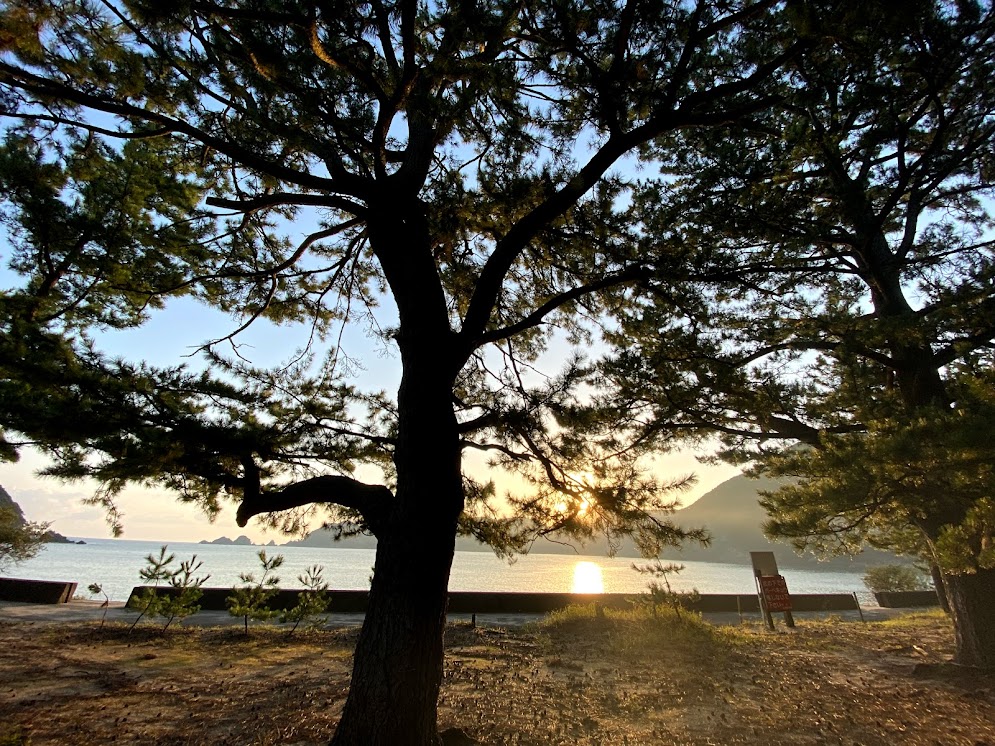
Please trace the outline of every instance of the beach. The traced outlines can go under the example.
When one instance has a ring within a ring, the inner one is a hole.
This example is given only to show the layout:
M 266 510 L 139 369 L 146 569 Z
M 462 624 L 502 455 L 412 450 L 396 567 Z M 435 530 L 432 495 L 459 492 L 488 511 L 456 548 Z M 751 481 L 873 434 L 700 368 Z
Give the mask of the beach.
M 758 746 L 810 744 L 981 746 L 995 744 L 995 676 L 953 665 L 953 630 L 943 613 L 887 612 L 891 619 L 864 622 L 838 617 L 798 615 L 796 628 L 767 632 L 756 618 L 720 625 L 661 609 L 658 619 L 644 609 L 596 615 L 592 609 L 577 608 L 508 625 L 452 619 L 446 631 L 446 659 L 438 720 L 449 744 L 521 745 L 754 744 Z M 72 743 L 213 744 L 323 744 L 329 741 L 346 695 L 358 628 L 355 623 L 290 636 L 286 628 L 255 627 L 245 636 L 236 619 L 219 612 L 193 618 L 162 635 L 158 625 L 142 623 L 130 634 L 126 623 L 136 615 L 115 605 L 102 626 L 100 604 L 79 601 L 43 609 L 23 604 L 0 604 L 0 735 L 38 746 Z

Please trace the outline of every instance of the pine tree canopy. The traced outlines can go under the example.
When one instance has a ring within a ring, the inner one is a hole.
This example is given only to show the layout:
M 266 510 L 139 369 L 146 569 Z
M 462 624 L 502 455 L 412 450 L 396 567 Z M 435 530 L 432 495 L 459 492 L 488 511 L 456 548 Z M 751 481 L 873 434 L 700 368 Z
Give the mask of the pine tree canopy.
M 344 324 L 367 324 L 407 369 L 417 356 L 428 358 L 455 411 L 462 448 L 485 451 L 494 464 L 519 473 L 530 487 L 511 502 L 532 532 L 625 533 L 641 521 L 649 544 L 678 537 L 653 515 L 670 504 L 657 480 L 640 475 L 641 445 L 626 441 L 627 419 L 591 402 L 592 368 L 580 354 L 552 373 L 534 368 L 553 340 L 588 348 L 614 312 L 628 306 L 658 258 L 644 255 L 632 210 L 640 161 L 658 170 L 654 141 L 670 133 L 731 122 L 767 105 L 777 70 L 805 44 L 799 19 L 774 3 L 632 3 L 623 7 L 599 2 L 445 4 L 281 2 L 25 2 L 8 2 L 0 19 L 0 106 L 6 125 L 0 168 L 11 267 L 21 282 L 1 296 L 4 454 L 13 458 L 20 443 L 35 443 L 56 459 L 49 472 L 64 478 L 94 477 L 104 486 L 97 498 L 114 516 L 114 495 L 130 482 L 163 484 L 214 513 L 227 494 L 241 500 L 239 518 L 317 503 L 334 505 L 330 518 L 374 531 L 386 492 L 350 478 L 359 464 L 375 464 L 392 490 L 402 405 L 392 393 L 363 391 L 350 377 L 348 352 L 335 345 Z M 169 299 L 183 294 L 238 318 L 233 334 L 258 320 L 313 327 L 313 346 L 287 368 L 263 369 L 227 351 L 221 340 L 201 340 L 203 364 L 161 368 L 101 355 L 98 330 L 138 326 Z M 496 497 L 494 486 L 464 477 L 464 530 L 502 546 L 519 546 L 530 537 L 485 507 Z M 378 304 L 397 314 L 397 326 L 376 328 Z
M 951 568 L 991 567 L 990 465 L 992 461 L 992 343 L 995 338 L 995 282 L 991 206 L 995 149 L 995 101 L 989 84 L 995 69 L 995 21 L 990 4 L 924 2 L 894 16 L 882 6 L 852 7 L 839 16 L 807 15 L 808 30 L 822 42 L 810 46 L 785 68 L 777 103 L 724 128 L 679 133 L 656 143 L 661 153 L 677 153 L 669 181 L 650 182 L 635 200 L 648 246 L 668 245 L 683 256 L 683 281 L 664 273 L 640 303 L 627 309 L 606 374 L 619 385 L 614 399 L 626 411 L 641 410 L 647 437 L 668 441 L 719 434 L 727 457 L 798 481 L 766 498 L 771 532 L 826 551 L 856 551 L 864 540 L 919 554 L 945 534 L 961 536 L 969 523 L 977 529 Z

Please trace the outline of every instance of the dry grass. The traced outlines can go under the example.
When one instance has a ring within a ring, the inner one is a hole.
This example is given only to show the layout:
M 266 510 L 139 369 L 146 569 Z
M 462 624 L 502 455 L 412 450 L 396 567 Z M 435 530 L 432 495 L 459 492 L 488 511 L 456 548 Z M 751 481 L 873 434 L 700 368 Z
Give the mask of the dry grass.
M 917 615 L 886 623 L 800 622 L 797 630 L 770 634 L 755 626 L 714 628 L 692 617 L 679 621 L 664 613 L 658 620 L 638 611 L 597 617 L 585 610 L 570 610 L 525 630 L 473 629 L 455 624 L 447 632 L 448 655 L 440 707 L 440 727 L 459 727 L 484 744 L 898 744 L 995 745 L 995 677 L 951 666 L 952 634 L 942 615 Z M 182 628 L 164 637 L 114 626 L 15 624 L 0 629 L 0 744 L 321 744 L 329 740 L 347 690 L 354 631 L 325 631 L 291 639 L 277 631 L 258 631 L 246 640 L 237 629 Z

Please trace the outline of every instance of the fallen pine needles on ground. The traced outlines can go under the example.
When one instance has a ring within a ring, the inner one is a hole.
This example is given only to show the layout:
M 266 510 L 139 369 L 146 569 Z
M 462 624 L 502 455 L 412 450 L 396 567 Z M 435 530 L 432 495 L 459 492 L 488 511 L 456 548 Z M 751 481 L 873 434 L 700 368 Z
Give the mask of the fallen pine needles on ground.
M 714 627 L 689 614 L 678 619 L 661 608 L 656 619 L 646 609 L 598 614 L 579 606 L 553 615 L 525 629 L 475 628 L 457 623 L 447 628 L 447 659 L 440 709 L 440 728 L 461 730 L 482 745 L 605 744 L 924 744 L 995 746 L 995 676 L 950 664 L 954 641 L 948 620 L 940 614 L 914 614 L 889 622 L 799 621 L 797 629 L 768 633 L 760 625 Z M 290 638 L 279 630 L 257 630 L 247 638 L 237 628 L 180 628 L 164 636 L 151 632 L 128 635 L 124 626 L 20 624 L 0 628 L 0 745 L 81 743 L 206 744 L 325 744 L 330 738 L 347 691 L 356 630 L 321 630 Z

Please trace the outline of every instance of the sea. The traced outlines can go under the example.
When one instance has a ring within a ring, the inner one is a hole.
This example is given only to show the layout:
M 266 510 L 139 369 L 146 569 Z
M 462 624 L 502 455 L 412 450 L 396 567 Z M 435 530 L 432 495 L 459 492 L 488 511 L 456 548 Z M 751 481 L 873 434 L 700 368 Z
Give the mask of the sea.
M 631 558 L 541 554 L 521 555 L 511 562 L 486 552 L 456 552 L 450 580 L 451 591 L 615 593 L 638 593 L 646 591 L 649 578 L 632 568 L 643 561 Z M 175 542 L 167 545 L 167 552 L 175 555 L 174 566 L 195 556 L 202 563 L 199 575 L 209 575 L 205 587 L 232 587 L 240 583 L 239 574 L 251 572 L 259 576 L 259 552 L 283 555 L 284 561 L 276 573 L 283 588 L 302 588 L 299 578 L 310 566 L 319 565 L 331 588 L 345 590 L 368 590 L 374 562 L 374 549 L 197 544 Z M 87 587 L 97 583 L 112 601 L 126 601 L 133 587 L 142 583 L 139 573 L 149 555 L 158 555 L 163 542 L 92 538 L 84 538 L 85 544 L 49 544 L 35 557 L 5 571 L 7 577 L 77 582 L 77 597 L 103 600 L 103 595 L 90 594 Z M 687 561 L 680 573 L 667 576 L 674 590 L 696 590 L 701 593 L 754 593 L 755 587 L 750 565 Z M 781 570 L 792 593 L 856 593 L 863 605 L 874 605 L 873 597 L 864 588 L 860 573 L 785 569 Z

